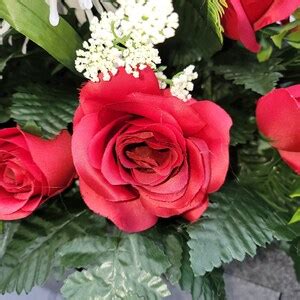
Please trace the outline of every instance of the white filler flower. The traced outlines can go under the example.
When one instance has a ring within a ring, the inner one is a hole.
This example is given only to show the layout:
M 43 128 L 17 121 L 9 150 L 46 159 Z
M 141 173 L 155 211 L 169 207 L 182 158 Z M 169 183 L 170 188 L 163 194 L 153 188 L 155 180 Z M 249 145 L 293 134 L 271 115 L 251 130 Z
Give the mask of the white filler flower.
M 126 72 L 133 75 L 135 77 L 139 77 L 139 71 L 149 66 L 154 70 L 161 61 L 158 51 L 154 46 L 175 35 L 175 30 L 178 26 L 178 16 L 175 12 L 171 0 L 165 0 L 161 1 L 153 0 L 118 0 L 120 7 L 114 13 L 110 12 L 101 13 L 101 20 L 94 18 L 90 25 L 91 37 L 88 41 L 83 43 L 83 50 L 78 50 L 75 66 L 78 71 L 83 73 L 85 77 L 95 82 L 99 81 L 98 76 L 99 72 L 102 73 L 104 81 L 110 80 L 111 76 L 116 75 L 118 67 L 125 67 Z
M 198 73 L 194 71 L 195 67 L 194 65 L 190 65 L 181 72 L 176 75 L 172 78 L 172 81 L 170 89 L 172 95 L 177 97 L 185 101 L 190 100 L 191 96 L 190 92 L 193 91 L 194 85 L 192 81 L 198 78 Z

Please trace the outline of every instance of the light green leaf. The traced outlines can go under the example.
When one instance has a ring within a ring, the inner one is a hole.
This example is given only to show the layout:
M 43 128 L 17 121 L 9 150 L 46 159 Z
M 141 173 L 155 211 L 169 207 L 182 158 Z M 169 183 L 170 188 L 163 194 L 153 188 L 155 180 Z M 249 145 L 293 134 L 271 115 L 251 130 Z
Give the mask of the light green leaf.
M 238 185 L 225 187 L 221 192 L 215 194 L 211 197 L 214 202 L 209 208 L 203 217 L 199 221 L 188 228 L 188 232 L 191 239 L 188 243 L 190 249 L 191 262 L 192 268 L 196 276 L 202 276 L 207 272 L 219 267 L 224 263 L 228 263 L 235 259 L 241 261 L 245 258 L 246 254 L 254 256 L 258 246 L 264 246 L 273 240 L 273 232 L 267 222 L 270 212 L 266 207 L 262 205 L 261 201 L 256 194 L 252 194 L 249 190 Z
M 137 299 L 143 297 L 147 299 L 158 299 L 170 295 L 166 285 L 160 277 L 170 266 L 167 258 L 161 249 L 151 240 L 145 236 L 140 234 L 127 234 L 115 231 L 115 235 L 109 235 L 100 237 L 90 237 L 81 239 L 77 239 L 63 247 L 60 251 L 60 256 L 63 263 L 69 266 L 73 264 L 78 267 L 80 263 L 84 266 L 94 264 L 99 265 L 95 267 L 82 272 L 76 272 L 68 277 L 62 289 L 64 297 L 71 300 L 82 299 L 86 297 L 86 292 L 89 290 L 88 299 Z
M 226 9 L 228 7 L 226 1 L 227 0 L 207 0 L 208 12 L 208 17 L 211 21 L 215 28 L 215 30 L 221 42 L 222 41 L 223 43 L 223 35 L 224 29 L 221 22 Z
M 124 275 L 124 270 L 117 256 L 114 261 L 108 261 L 101 266 L 99 266 L 80 272 L 76 272 L 70 276 L 69 276 L 61 290 L 64 297 L 68 300 L 80 300 L 84 299 L 93 300 L 131 300 L 138 299 L 157 300 L 170 295 L 167 286 L 160 277 L 154 276 L 147 272 L 142 270 L 139 270 L 132 266 L 127 266 Z
M 12 118 L 26 130 L 26 125 L 29 126 L 29 132 L 33 133 L 31 129 L 32 127 L 36 128 L 35 133 L 41 132 L 43 137 L 50 138 L 55 136 L 71 122 L 76 108 L 78 104 L 76 94 L 57 90 L 44 86 L 33 85 L 27 88 L 19 88 L 19 92 L 13 95 L 11 114 Z
M 298 208 L 296 212 L 294 214 L 292 218 L 289 223 L 290 224 L 295 223 L 300 221 L 300 208 Z
M 5 248 L 4 254 L 0 261 L 0 293 L 6 293 L 15 292 L 20 293 L 24 291 L 28 293 L 35 285 L 42 285 L 47 279 L 52 270 L 56 267 L 56 261 L 55 256 L 57 249 L 72 239 L 77 235 L 82 235 L 99 230 L 103 227 L 103 219 L 99 218 L 95 219 L 94 215 L 84 209 L 77 212 L 71 213 L 59 208 L 56 202 L 56 204 L 22 221 L 17 228 Z
M 49 12 L 49 8 L 45 1 L 19 0 L 0 0 L 0 17 L 4 19 L 14 28 L 44 49 L 60 62 L 71 70 L 75 72 L 74 65 L 76 54 L 76 50 L 80 48 L 82 43 L 81 39 L 74 29 L 61 17 L 58 27 L 52 27 L 48 20 Z
M 298 187 L 298 188 L 294 190 L 292 194 L 289 196 L 293 198 L 300 197 L 300 187 Z

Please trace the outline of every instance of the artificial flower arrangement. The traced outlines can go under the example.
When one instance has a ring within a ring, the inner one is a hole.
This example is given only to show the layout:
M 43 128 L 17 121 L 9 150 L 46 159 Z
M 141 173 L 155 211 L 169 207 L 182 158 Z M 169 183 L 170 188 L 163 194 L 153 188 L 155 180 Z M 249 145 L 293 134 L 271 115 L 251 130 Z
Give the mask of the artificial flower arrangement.
M 258 247 L 263 247 L 272 242 L 285 245 L 299 269 L 300 225 L 300 72 L 300 27 L 299 0 L 269 1 L 231 0 L 120 0 L 114 1 L 0 0 L 1 34 L 0 173 L 0 293 L 29 292 L 36 285 L 42 285 L 50 276 L 64 281 L 61 294 L 67 299 L 161 299 L 171 294 L 167 284 L 175 285 L 191 294 L 193 299 L 226 299 L 221 266 L 234 260 L 243 260 L 246 255 L 254 256 Z

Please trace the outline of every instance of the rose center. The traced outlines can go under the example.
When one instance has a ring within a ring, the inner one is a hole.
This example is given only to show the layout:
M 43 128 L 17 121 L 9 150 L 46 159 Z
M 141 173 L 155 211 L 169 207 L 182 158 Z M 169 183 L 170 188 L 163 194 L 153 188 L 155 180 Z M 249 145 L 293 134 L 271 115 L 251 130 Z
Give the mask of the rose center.
M 168 149 L 154 149 L 150 147 L 145 143 L 142 143 L 138 144 L 133 144 L 127 147 L 125 151 L 126 155 L 130 160 L 135 162 L 136 164 L 142 168 L 154 168 L 159 166 L 164 163 L 164 162 L 167 158 L 169 154 L 169 153 Z

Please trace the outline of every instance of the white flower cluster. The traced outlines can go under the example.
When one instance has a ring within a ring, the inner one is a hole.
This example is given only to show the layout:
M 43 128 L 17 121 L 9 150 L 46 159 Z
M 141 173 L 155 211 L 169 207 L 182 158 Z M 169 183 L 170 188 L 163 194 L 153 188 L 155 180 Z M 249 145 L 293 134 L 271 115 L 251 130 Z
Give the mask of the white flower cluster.
M 147 65 L 156 70 L 156 65 L 161 63 L 158 51 L 154 47 L 155 44 L 161 43 L 166 39 L 175 35 L 175 30 L 178 26 L 178 15 L 173 12 L 172 0 L 165 0 L 161 1 L 153 0 L 117 0 L 121 7 L 114 12 L 102 13 L 100 22 L 96 17 L 92 20 L 90 28 L 91 32 L 91 38 L 83 44 L 84 50 L 78 50 L 75 66 L 78 71 L 83 73 L 85 77 L 93 81 L 98 81 L 98 73 L 102 73 L 104 82 L 110 80 L 111 76 L 116 75 L 118 67 L 125 67 L 126 72 L 136 77 L 140 76 L 138 71 L 144 69 Z
M 193 90 L 194 86 L 194 83 L 193 85 L 192 81 L 198 78 L 198 73 L 194 72 L 195 66 L 191 65 L 190 65 L 181 72 L 173 77 L 170 89 L 172 95 L 177 97 L 182 100 L 185 101 L 189 100 L 191 98 L 191 94 L 189 93 Z

